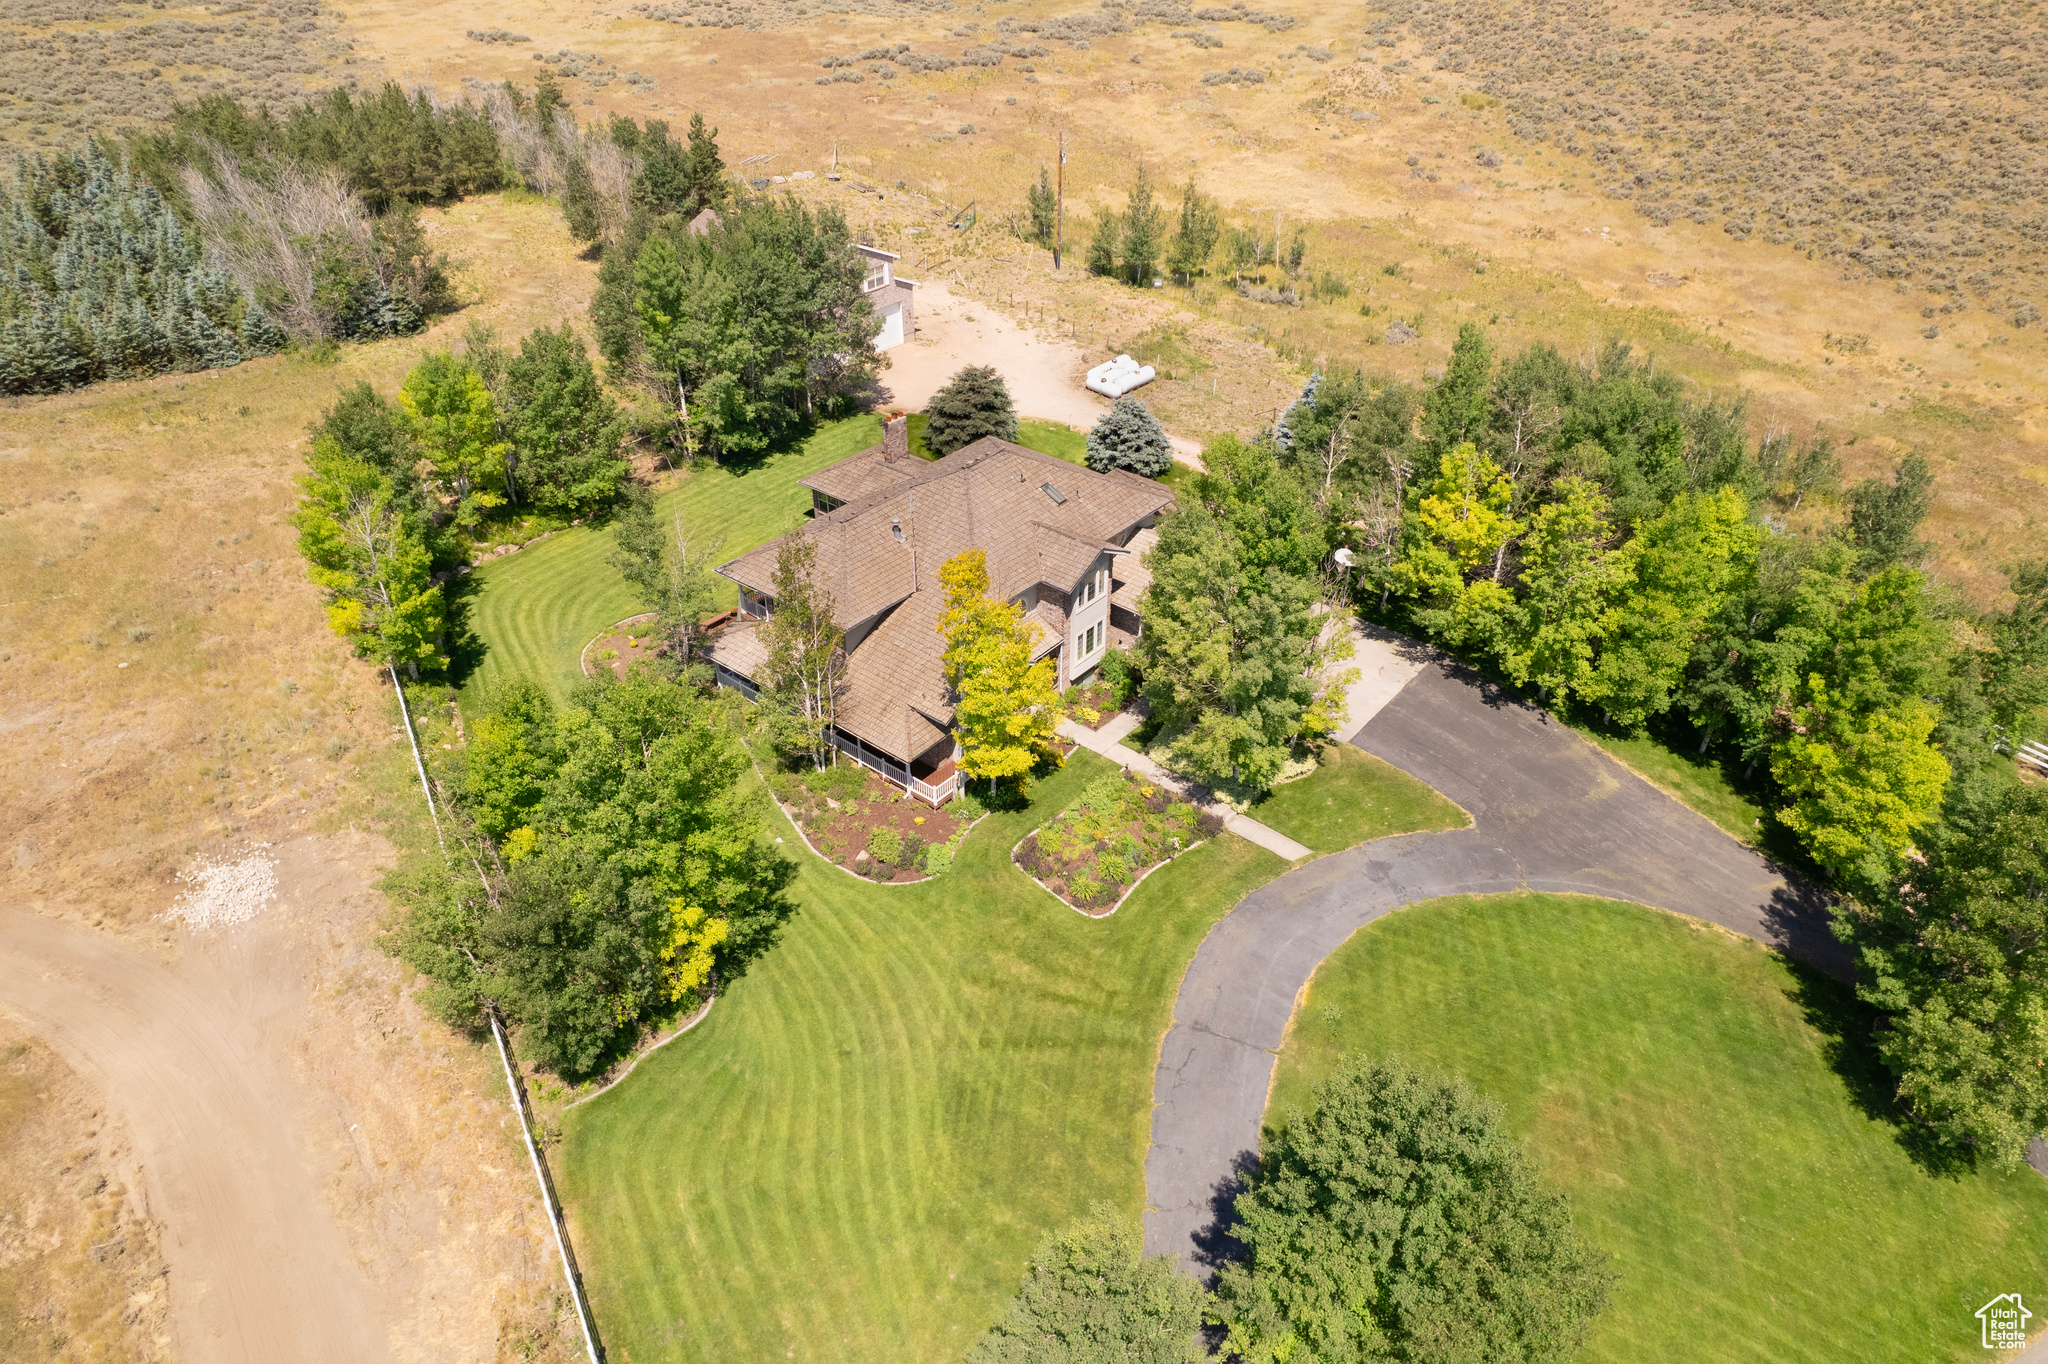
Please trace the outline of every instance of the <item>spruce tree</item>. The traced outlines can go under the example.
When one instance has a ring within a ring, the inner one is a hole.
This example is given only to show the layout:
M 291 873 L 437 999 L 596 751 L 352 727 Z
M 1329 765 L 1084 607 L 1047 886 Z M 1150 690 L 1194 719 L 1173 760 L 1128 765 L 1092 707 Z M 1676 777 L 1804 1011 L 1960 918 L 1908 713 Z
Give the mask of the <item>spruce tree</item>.
M 721 209 L 727 204 L 728 194 L 724 166 L 716 140 L 718 129 L 708 129 L 701 114 L 693 112 L 687 135 L 687 148 L 684 158 L 685 179 L 690 197 L 687 212 L 693 216 L 707 208 Z
M 1048 169 L 1041 165 L 1040 175 L 1036 184 L 1030 187 L 1027 193 L 1027 204 L 1031 227 L 1031 239 L 1042 246 L 1049 245 L 1056 229 L 1057 199 Z
M 927 409 L 929 420 L 925 433 L 927 447 L 941 458 L 986 435 L 1014 441 L 1018 432 L 1014 403 L 1000 374 L 990 366 L 971 366 L 961 369 L 933 397 Z
M 591 242 L 597 240 L 602 231 L 602 221 L 587 165 L 581 156 L 570 159 L 564 178 L 561 202 L 564 217 L 572 237 L 577 241 Z
M 1115 276 L 1122 242 L 1123 220 L 1113 209 L 1105 206 L 1099 209 L 1086 255 L 1087 267 L 1090 273 L 1105 276 Z
M 1086 442 L 1088 466 L 1099 473 L 1122 468 L 1146 478 L 1159 478 L 1172 464 L 1171 444 L 1161 424 L 1145 404 L 1126 394 L 1117 400 L 1111 411 L 1102 416 L 1088 434 Z

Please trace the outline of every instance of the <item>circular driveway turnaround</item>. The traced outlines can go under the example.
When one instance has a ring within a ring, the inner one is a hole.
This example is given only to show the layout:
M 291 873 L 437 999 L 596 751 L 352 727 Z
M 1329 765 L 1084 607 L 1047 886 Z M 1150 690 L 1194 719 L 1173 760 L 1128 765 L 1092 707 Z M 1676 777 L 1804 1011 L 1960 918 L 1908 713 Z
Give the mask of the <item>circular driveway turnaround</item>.
M 1305 865 L 1256 890 L 1209 932 L 1183 980 L 1155 1076 L 1152 1140 L 1146 1161 L 1146 1251 L 1173 1254 L 1194 1271 L 1214 1270 L 1229 1253 L 1222 1233 L 1243 1172 L 1254 1163 L 1275 1058 L 1297 1000 L 1319 963 L 1360 927 L 1406 904 L 1448 895 L 1532 890 L 1601 896 L 1676 911 L 1721 925 L 1837 975 L 1848 974 L 1849 954 L 1831 934 L 1824 898 L 1548 716 L 1456 665 L 1433 657 L 1358 733 L 1351 742 L 1434 787 L 1472 815 L 1472 828 L 1384 838 Z

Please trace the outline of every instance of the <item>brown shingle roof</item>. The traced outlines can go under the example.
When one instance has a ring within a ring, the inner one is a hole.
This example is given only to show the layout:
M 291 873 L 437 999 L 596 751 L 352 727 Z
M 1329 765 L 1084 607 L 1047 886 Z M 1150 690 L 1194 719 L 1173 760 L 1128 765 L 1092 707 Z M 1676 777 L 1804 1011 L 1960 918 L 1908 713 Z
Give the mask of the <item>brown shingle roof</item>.
M 810 488 L 842 503 L 856 501 L 920 475 L 933 466 L 911 454 L 908 443 L 907 418 L 900 417 L 885 426 L 884 441 L 798 481 L 800 486 Z
M 935 463 L 911 462 L 903 478 L 861 495 L 793 532 L 816 539 L 821 582 L 834 598 L 834 618 L 845 629 L 884 611 L 890 613 L 859 643 L 849 659 L 842 725 L 872 745 L 906 761 L 937 740 L 925 727 L 951 723 L 940 665 L 944 645 L 936 629 L 944 598 L 936 577 L 942 563 L 969 548 L 986 552 L 992 594 L 1007 601 L 1040 582 L 1070 593 L 1096 557 L 1173 500 L 1164 485 L 1119 470 L 1103 475 L 992 437 L 980 440 Z M 721 565 L 717 572 L 753 590 L 770 593 L 779 540 Z M 880 461 L 880 446 L 804 481 L 833 497 L 837 473 L 863 460 L 870 468 Z M 1118 555 L 1120 573 L 1130 556 Z

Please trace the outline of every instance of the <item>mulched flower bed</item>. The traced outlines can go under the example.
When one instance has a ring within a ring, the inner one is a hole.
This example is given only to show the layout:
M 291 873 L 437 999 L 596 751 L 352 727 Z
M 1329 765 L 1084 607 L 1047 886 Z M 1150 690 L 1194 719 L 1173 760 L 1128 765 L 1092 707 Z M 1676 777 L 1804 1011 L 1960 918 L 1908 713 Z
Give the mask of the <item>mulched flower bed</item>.
M 640 632 L 654 627 L 657 617 L 648 613 L 620 623 L 612 632 L 593 641 L 586 648 L 583 661 L 586 674 L 594 674 L 598 668 L 610 666 L 622 681 L 633 663 L 658 656 L 665 647 L 662 640 Z
M 1098 680 L 1082 687 L 1069 688 L 1065 698 L 1071 706 L 1096 711 L 1098 720 L 1089 728 L 1096 731 L 1109 722 L 1119 713 L 1112 687 L 1106 682 Z
M 1112 913 L 1127 893 L 1149 871 L 1219 832 L 1223 821 L 1165 789 L 1126 771 L 1106 775 L 1090 783 L 1071 806 L 1019 842 L 1012 854 L 1016 865 L 1072 907 L 1097 918 Z
M 822 772 L 808 770 L 772 774 L 769 783 L 782 806 L 820 855 L 866 878 L 885 883 L 912 882 L 943 872 L 950 863 L 954 839 L 982 812 L 977 802 L 959 796 L 937 811 L 860 765 L 844 761 Z

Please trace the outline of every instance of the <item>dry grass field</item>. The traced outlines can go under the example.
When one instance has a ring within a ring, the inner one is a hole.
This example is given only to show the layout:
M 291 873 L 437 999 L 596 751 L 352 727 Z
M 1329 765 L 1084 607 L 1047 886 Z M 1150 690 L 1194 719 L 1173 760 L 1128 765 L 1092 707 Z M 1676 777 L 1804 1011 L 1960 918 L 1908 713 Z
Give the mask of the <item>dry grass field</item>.
M 1299 386 L 1309 365 L 1355 366 L 1416 381 L 1441 365 L 1461 321 L 1479 322 L 1503 350 L 1542 339 L 1578 355 L 1617 335 L 1699 382 L 1747 391 L 1755 424 L 1833 433 L 1851 479 L 1885 468 L 1908 446 L 1927 454 L 1941 482 L 1930 532 L 1936 571 L 1988 599 L 2000 564 L 2037 543 L 2048 500 L 2048 342 L 2040 325 L 2013 326 L 2038 267 L 2039 93 L 2028 87 L 2044 28 L 2036 7 L 1970 8 L 1904 29 L 1869 5 L 1817 4 L 1780 17 L 1749 6 L 1559 8 L 1539 41 L 1532 12 L 1506 11 L 1526 43 L 1519 65 L 1479 39 L 1498 6 L 1294 7 L 1292 25 L 1199 17 L 1157 0 L 1122 9 L 1038 3 L 928 11 L 910 5 L 509 5 L 493 20 L 531 41 L 479 44 L 463 36 L 479 19 L 464 5 L 373 0 L 347 13 L 362 47 L 447 91 L 473 81 L 532 80 L 536 54 L 584 54 L 555 64 L 579 113 L 710 119 L 744 175 L 820 174 L 787 187 L 837 203 L 918 272 L 1099 350 L 1142 349 L 1169 362 L 1150 399 L 1188 434 L 1249 427 Z M 1078 268 L 1094 208 L 1119 205 L 1141 160 L 1168 201 L 1191 174 L 1238 225 L 1308 233 L 1307 271 L 1343 279 L 1349 296 L 1284 308 L 1239 298 L 1228 277 L 1144 292 L 1087 279 Z M 1004 229 L 1067 130 L 1067 271 Z M 920 72 L 910 59 L 997 51 L 1045 54 Z M 1384 344 L 1397 318 L 1421 333 L 1405 346 Z M 945 223 L 971 202 L 979 224 L 962 234 Z M 818 63 L 904 46 L 895 59 Z M 1612 198 L 1640 170 L 1655 189 Z M 1262 80 L 1207 83 L 1234 67 Z M 1806 111 L 1779 91 L 1796 76 Z M 1175 36 L 1206 31 L 1220 49 Z
M 252 102 L 284 103 L 309 91 L 370 78 L 381 71 L 373 59 L 357 53 L 337 14 L 314 0 L 222 0 L 214 4 L 174 4 L 166 0 L 12 0 L 0 14 L 0 149 L 13 151 L 74 145 L 93 131 L 163 118 L 174 103 L 221 90 Z
M 326 930 L 279 953 L 269 966 L 296 981 L 288 1059 L 329 1207 L 387 1296 L 391 1326 L 434 1358 L 547 1358 L 562 1326 L 544 1225 L 490 1053 L 457 1045 L 410 1002 L 399 967 L 368 943 L 382 910 L 371 886 L 390 851 L 372 832 L 416 817 L 416 791 L 388 689 L 329 632 L 288 525 L 305 428 L 342 385 L 364 377 L 389 393 L 424 348 L 447 345 L 472 317 L 514 334 L 585 309 L 595 267 L 577 258 L 553 208 L 491 196 L 427 215 L 435 240 L 455 258 L 466 308 L 420 338 L 343 349 L 334 364 L 284 357 L 0 405 L 0 831 L 0 903 L 101 928 L 174 959 L 178 940 L 162 917 L 192 860 L 271 844 L 333 891 L 315 895 Z M 54 1296 L 60 1313 L 91 1313 L 99 1289 L 84 1279 Z
M 0 1359 L 88 1364 L 158 1364 L 173 1357 L 166 1315 L 165 1267 L 136 1187 L 137 1175 L 121 1124 L 102 1109 L 90 1088 L 52 1051 L 8 1016 L 0 1013 Z

